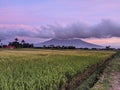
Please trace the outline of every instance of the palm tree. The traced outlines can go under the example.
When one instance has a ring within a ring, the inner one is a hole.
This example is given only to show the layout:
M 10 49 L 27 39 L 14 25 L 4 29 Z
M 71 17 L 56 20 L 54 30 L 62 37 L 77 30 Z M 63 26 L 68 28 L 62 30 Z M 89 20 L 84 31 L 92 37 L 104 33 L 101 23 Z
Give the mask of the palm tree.
M 15 42 L 18 42 L 18 38 L 15 38 Z
M 25 42 L 25 40 L 22 40 L 21 43 L 24 44 Z
M 20 46 L 19 41 L 18 43 L 18 38 L 13 39 L 16 41 L 12 42 L 12 45 L 17 48 L 21 47 Z

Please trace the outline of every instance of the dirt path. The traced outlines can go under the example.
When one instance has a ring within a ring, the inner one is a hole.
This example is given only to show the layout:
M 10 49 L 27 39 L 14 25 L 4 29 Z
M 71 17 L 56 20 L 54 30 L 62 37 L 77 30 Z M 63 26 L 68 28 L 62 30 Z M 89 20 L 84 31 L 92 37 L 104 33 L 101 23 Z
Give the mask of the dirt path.
M 120 90 L 120 54 L 112 60 L 106 68 L 103 73 L 103 75 L 101 75 L 100 79 L 94 86 L 91 90 Z
M 112 73 L 111 77 L 112 75 L 112 78 L 110 82 L 111 87 L 110 90 L 120 90 L 120 72 L 115 72 L 117 73 Z

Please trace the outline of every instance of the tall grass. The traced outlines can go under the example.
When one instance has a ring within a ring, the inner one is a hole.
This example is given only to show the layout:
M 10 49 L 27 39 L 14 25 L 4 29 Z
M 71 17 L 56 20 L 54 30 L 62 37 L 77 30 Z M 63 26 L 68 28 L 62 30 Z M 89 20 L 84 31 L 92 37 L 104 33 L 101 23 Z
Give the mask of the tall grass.
M 77 73 L 81 73 L 89 67 L 98 63 L 102 63 L 103 61 L 114 53 L 116 52 L 104 51 L 89 51 L 71 50 L 62 51 L 52 50 L 25 50 L 21 51 L 9 50 L 3 50 L 1 51 L 0 52 L 0 90 L 56 90 L 60 89 L 61 86 L 66 83 L 67 80 L 69 80 L 74 77 Z

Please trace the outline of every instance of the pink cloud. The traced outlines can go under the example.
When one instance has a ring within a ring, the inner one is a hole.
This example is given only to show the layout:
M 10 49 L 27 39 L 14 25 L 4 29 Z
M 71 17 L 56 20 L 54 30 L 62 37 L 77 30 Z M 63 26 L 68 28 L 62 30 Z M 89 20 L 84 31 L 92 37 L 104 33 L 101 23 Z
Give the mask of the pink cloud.
M 86 39 L 82 39 L 85 41 L 96 44 L 105 45 L 109 44 L 120 43 L 120 38 L 116 37 L 111 37 L 113 38 L 104 38 L 100 39 L 94 38 Z

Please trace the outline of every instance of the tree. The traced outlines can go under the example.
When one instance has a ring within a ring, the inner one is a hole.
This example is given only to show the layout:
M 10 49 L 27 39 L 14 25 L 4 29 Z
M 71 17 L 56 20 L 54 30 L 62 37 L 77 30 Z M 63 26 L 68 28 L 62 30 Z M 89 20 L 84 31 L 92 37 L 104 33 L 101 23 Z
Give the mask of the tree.
M 3 44 L 0 38 L 0 46 L 2 49 L 3 46 Z
M 110 44 L 108 47 L 107 45 L 105 49 L 109 50 L 111 48 Z
M 16 41 L 12 42 L 12 46 L 16 47 L 14 48 L 19 48 L 20 46 L 19 41 L 18 43 L 18 38 L 13 39 Z
M 0 49 L 2 47 L 1 38 L 0 40 Z
M 25 40 L 23 40 L 22 39 L 21 44 L 24 44 L 25 42 Z
M 18 42 L 18 38 L 15 38 L 15 42 Z
M 12 46 L 12 42 L 9 42 L 8 46 Z
M 25 40 L 21 40 L 21 42 L 18 41 L 18 38 L 15 38 L 13 42 L 9 42 L 8 46 L 9 45 L 10 46 L 14 46 L 16 48 L 33 48 L 35 46 L 33 44 L 27 43 L 26 44 Z

